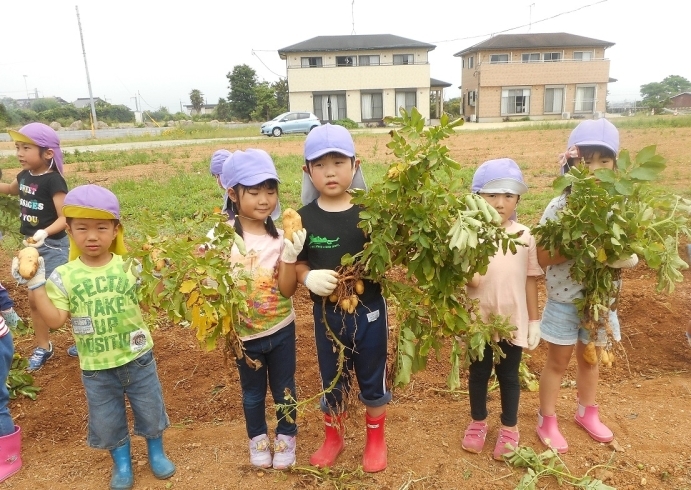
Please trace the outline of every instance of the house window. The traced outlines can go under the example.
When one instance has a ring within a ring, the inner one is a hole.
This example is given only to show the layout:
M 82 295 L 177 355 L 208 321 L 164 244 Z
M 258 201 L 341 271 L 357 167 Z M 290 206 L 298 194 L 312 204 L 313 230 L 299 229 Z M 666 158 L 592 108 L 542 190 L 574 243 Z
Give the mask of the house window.
M 544 53 L 543 56 L 543 60 L 547 62 L 551 62 L 558 61 L 561 59 L 561 53 L 559 52 L 553 52 L 549 53 Z
M 564 87 L 545 87 L 544 113 L 559 113 L 563 112 Z
M 313 100 L 314 114 L 322 121 L 333 121 L 347 118 L 346 105 L 346 98 L 345 93 L 334 93 L 332 94 L 327 94 L 313 95 Z
M 587 61 L 591 61 L 593 58 L 593 53 L 589 51 L 575 51 L 573 54 L 573 58 L 574 60 Z
M 465 68 L 465 58 L 462 58 L 462 68 Z
M 353 56 L 336 56 L 336 65 L 340 67 L 343 66 L 354 66 L 355 64 L 355 59 L 357 59 Z
M 526 114 L 530 112 L 529 106 L 530 96 L 530 89 L 522 89 L 502 89 L 501 108 L 501 115 Z
M 577 86 L 576 90 L 575 111 L 578 112 L 585 112 L 590 113 L 594 112 L 595 104 L 595 86 Z
M 378 55 L 360 55 L 358 60 L 360 66 L 368 66 L 379 65 L 380 63 L 380 56 Z
M 500 63 L 507 63 L 508 61 L 508 54 L 496 54 L 494 55 L 490 55 L 490 62 L 491 64 Z
M 522 62 L 524 63 L 535 62 L 539 62 L 540 60 L 540 54 L 538 53 L 525 53 L 523 54 L 522 55 Z
M 394 55 L 393 58 L 393 64 L 396 65 L 410 64 L 414 64 L 414 58 L 413 54 L 400 54 L 398 55 Z
M 361 93 L 361 121 L 372 120 L 379 120 L 383 119 L 383 101 L 382 93 Z
M 302 57 L 301 60 L 301 67 L 303 68 L 322 67 L 322 57 Z
M 395 95 L 396 99 L 395 98 L 397 111 L 402 107 L 409 113 L 416 104 L 416 91 L 397 91 Z
M 476 101 L 477 93 L 476 91 L 469 91 L 467 94 L 467 101 L 469 106 L 474 106 L 476 105 Z
M 473 68 L 474 66 L 474 57 L 472 56 L 468 58 L 468 68 Z

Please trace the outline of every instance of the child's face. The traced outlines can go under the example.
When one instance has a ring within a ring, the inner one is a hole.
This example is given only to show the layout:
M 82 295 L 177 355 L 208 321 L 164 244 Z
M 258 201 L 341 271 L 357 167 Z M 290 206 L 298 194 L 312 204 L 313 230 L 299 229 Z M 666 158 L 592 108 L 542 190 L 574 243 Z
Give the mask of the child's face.
M 49 149 L 45 150 L 42 155 L 39 147 L 30 143 L 20 142 L 15 142 L 16 154 L 22 168 L 26 170 L 34 171 L 43 170 L 47 167 L 48 163 L 53 156 L 53 151 Z
M 613 170 L 615 163 L 614 159 L 610 157 L 602 155 L 596 151 L 590 155 L 583 158 L 583 162 L 587 165 L 591 173 L 599 169 L 608 169 Z
M 310 174 L 312 182 L 314 186 L 321 196 L 328 198 L 334 198 L 343 195 L 349 189 L 353 179 L 355 171 L 360 162 L 357 159 L 353 165 L 351 157 L 334 153 L 330 153 L 310 163 L 308 167 L 304 167 L 304 170 Z
M 72 218 L 67 228 L 82 256 L 88 258 L 87 261 L 95 262 L 101 259 L 110 258 L 109 248 L 117 235 L 119 225 L 116 225 L 113 220 L 99 219 Z
M 517 194 L 505 193 L 500 194 L 498 193 L 480 193 L 480 196 L 484 198 L 500 215 L 502 218 L 502 226 L 505 227 L 509 225 L 510 219 L 516 210 L 517 204 L 520 198 Z
M 237 194 L 233 188 L 228 190 L 230 199 L 237 204 L 240 217 L 246 217 L 263 222 L 269 217 L 276 207 L 278 199 L 278 191 L 264 186 L 254 186 L 256 187 L 240 188 Z

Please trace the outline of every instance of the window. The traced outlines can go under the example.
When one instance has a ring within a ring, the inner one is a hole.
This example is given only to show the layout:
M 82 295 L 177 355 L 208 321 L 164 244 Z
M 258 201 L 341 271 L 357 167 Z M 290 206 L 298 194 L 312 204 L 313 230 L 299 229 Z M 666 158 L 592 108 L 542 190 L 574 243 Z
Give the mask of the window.
M 393 64 L 395 65 L 410 64 L 414 64 L 414 58 L 413 54 L 400 54 L 398 55 L 394 55 L 393 58 Z
M 546 87 L 545 90 L 544 113 L 561 113 L 563 110 L 563 105 L 564 91 L 563 87 Z
M 476 100 L 477 92 L 475 91 L 469 91 L 467 95 L 467 99 L 469 107 L 470 106 L 475 106 L 476 104 Z
M 490 63 L 494 64 L 495 63 L 507 63 L 508 61 L 508 54 L 497 54 L 493 55 L 490 55 Z
M 380 56 L 378 55 L 360 55 L 358 60 L 360 66 L 366 66 L 379 65 L 380 63 Z
M 589 61 L 593 59 L 593 53 L 588 51 L 575 51 L 573 54 L 573 60 Z
M 344 93 L 332 94 L 313 95 L 314 113 L 321 121 L 333 121 L 347 118 L 346 107 L 346 97 Z
M 289 113 L 283 118 L 282 119 L 282 120 L 287 121 L 293 121 L 298 119 L 298 113 Z
M 340 67 L 341 66 L 354 66 L 355 64 L 355 57 L 351 56 L 336 56 L 336 65 Z
M 297 119 L 309 119 L 310 115 L 309 113 L 298 113 L 298 115 Z
M 553 52 L 549 53 L 544 53 L 543 56 L 543 60 L 547 62 L 551 62 L 558 61 L 561 59 L 561 53 L 559 52 Z
M 322 67 L 322 58 L 320 57 L 302 57 L 301 60 L 301 67 L 306 68 L 318 67 Z
M 534 62 L 539 62 L 540 60 L 540 54 L 538 53 L 525 53 L 523 54 L 522 55 L 522 61 L 523 63 Z
M 594 112 L 595 104 L 595 86 L 577 86 L 576 90 L 575 111 L 578 112 L 586 112 L 590 113 Z
M 398 115 L 398 110 L 403 106 L 407 112 L 410 112 L 416 104 L 416 91 L 397 91 L 395 96 L 396 98 L 396 103 L 397 113 Z
M 468 68 L 473 68 L 474 66 L 474 58 L 472 55 L 468 60 Z
M 383 101 L 382 93 L 361 93 L 361 120 L 379 120 L 383 119 Z
M 525 114 L 529 112 L 530 89 L 502 89 L 501 108 L 501 115 L 520 114 Z

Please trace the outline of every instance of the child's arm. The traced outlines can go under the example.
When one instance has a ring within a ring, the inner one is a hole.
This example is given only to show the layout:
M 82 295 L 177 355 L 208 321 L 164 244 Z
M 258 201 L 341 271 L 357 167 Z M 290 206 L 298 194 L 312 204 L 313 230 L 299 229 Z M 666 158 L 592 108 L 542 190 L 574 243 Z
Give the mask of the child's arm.
M 69 312 L 65 310 L 57 309 L 47 295 L 45 283 L 33 289 L 29 289 L 28 294 L 29 298 L 34 304 L 47 326 L 51 329 L 56 329 L 62 327 L 68 319 Z
M 543 270 L 548 266 L 552 265 L 556 265 L 567 261 L 569 259 L 556 252 L 552 256 L 549 251 L 539 246 L 538 245 L 537 250 L 538 263 Z
M 539 343 L 541 334 L 540 325 L 538 303 L 538 295 L 537 276 L 528 276 L 526 279 L 526 300 L 529 320 L 528 325 L 528 334 L 527 339 L 528 349 L 531 350 L 535 349 Z
M 0 193 L 10 195 L 19 195 L 19 185 L 16 179 L 9 183 L 0 183 Z
M 52 224 L 45 228 L 47 235 L 50 236 L 65 230 L 67 225 L 66 224 L 66 219 L 64 215 L 62 210 L 66 194 L 62 192 L 58 192 L 53 197 L 53 201 L 58 217 Z

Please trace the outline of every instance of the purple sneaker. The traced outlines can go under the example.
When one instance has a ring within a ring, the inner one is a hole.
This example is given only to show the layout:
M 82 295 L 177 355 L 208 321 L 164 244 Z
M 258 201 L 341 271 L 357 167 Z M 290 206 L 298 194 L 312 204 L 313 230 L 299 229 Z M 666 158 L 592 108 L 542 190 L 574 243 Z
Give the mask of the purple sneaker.
M 250 459 L 250 463 L 254 466 L 262 468 L 269 468 L 272 464 L 272 459 L 270 449 L 270 442 L 268 437 L 265 433 L 260 435 L 256 436 L 249 441 Z
M 296 437 L 278 434 L 274 442 L 274 447 L 273 468 L 277 470 L 282 470 L 294 465 L 296 461 Z

